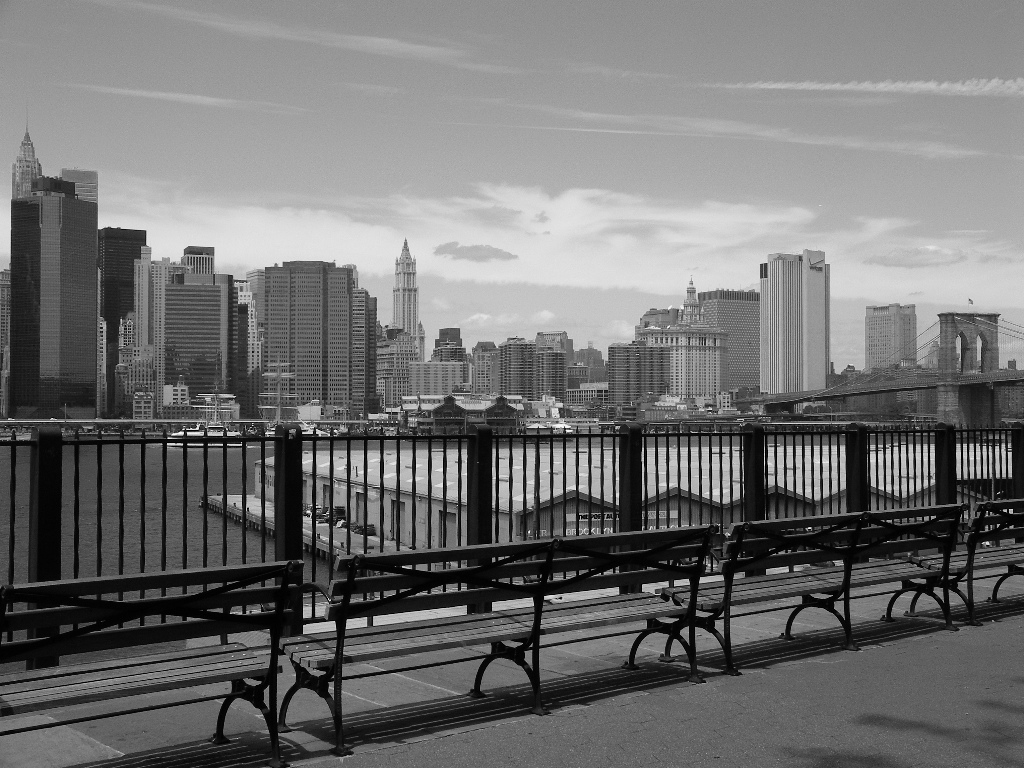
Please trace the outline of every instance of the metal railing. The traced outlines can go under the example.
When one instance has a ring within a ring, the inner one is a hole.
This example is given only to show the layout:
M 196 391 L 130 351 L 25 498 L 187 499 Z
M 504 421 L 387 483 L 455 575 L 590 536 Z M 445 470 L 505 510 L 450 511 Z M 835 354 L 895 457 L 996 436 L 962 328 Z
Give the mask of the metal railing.
M 637 425 L 623 425 L 617 434 L 555 434 L 499 435 L 484 427 L 472 435 L 303 435 L 297 427 L 283 427 L 270 436 L 206 437 L 184 446 L 165 433 L 62 435 L 58 427 L 41 427 L 30 439 L 0 438 L 0 529 L 6 539 L 0 547 L 0 578 L 8 583 L 299 558 L 305 559 L 307 581 L 329 581 L 338 555 L 709 523 L 727 527 L 741 520 L 830 514 L 1024 495 L 1024 428 L 958 429 L 941 425 L 925 429 L 849 427 L 833 431 L 767 424 L 719 430 L 686 424 L 645 432 Z

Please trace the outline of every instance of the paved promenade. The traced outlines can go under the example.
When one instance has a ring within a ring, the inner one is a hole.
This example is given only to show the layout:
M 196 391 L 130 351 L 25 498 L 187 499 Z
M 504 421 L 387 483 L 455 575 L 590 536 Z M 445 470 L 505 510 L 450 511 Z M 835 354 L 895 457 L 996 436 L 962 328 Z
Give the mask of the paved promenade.
M 331 730 L 325 705 L 306 691 L 296 697 L 290 718 L 293 730 L 283 736 L 285 757 L 295 766 L 449 766 L 676 766 L 834 768 L 1024 767 L 1024 593 L 1010 588 L 1005 603 L 981 606 L 982 625 L 948 633 L 936 622 L 934 610 L 890 624 L 879 621 L 886 599 L 870 596 L 853 602 L 860 653 L 842 651 L 832 618 L 812 611 L 801 614 L 794 643 L 779 639 L 786 613 L 747 614 L 734 623 L 741 678 L 720 673 L 721 655 L 712 639 L 697 633 L 706 685 L 690 684 L 679 664 L 657 663 L 658 644 L 653 639 L 640 655 L 641 671 L 619 669 L 631 638 L 615 637 L 547 649 L 542 655 L 546 695 L 553 713 L 543 718 L 527 714 L 528 688 L 519 669 L 493 665 L 485 681 L 488 699 L 467 699 L 474 667 L 468 663 L 347 683 L 345 700 L 356 753 L 342 761 L 330 755 Z M 229 747 L 208 745 L 218 704 L 208 703 L 6 737 L 0 735 L 0 765 L 27 768 L 90 766 L 97 768 L 223 768 L 262 765 L 269 749 L 265 729 L 253 709 L 236 705 L 228 719 Z

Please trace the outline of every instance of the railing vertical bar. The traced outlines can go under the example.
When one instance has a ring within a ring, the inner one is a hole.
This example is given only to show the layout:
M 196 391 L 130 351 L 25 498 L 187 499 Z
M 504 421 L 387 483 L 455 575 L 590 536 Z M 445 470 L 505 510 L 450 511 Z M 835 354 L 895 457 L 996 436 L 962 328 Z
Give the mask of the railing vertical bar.
M 102 576 L 103 560 L 103 501 L 102 497 L 103 483 L 102 441 L 97 443 L 96 453 L 97 475 L 96 504 L 97 502 L 96 517 L 96 576 Z
M 223 435 L 222 458 L 222 475 L 221 479 L 222 493 L 222 503 L 221 508 L 222 516 L 222 565 L 228 565 L 228 452 L 227 435 Z M 244 501 L 243 499 L 242 516 L 244 521 Z M 243 528 L 243 540 L 244 538 L 244 526 Z
M 80 578 L 81 552 L 80 554 L 81 532 L 80 487 L 80 441 L 76 435 L 73 451 L 73 465 L 74 469 L 73 480 L 73 565 L 72 574 L 75 579 Z M 10 509 L 11 520 L 14 521 L 14 507 L 13 502 Z M 12 471 L 11 478 L 12 490 L 15 482 L 14 475 Z M 10 543 L 13 547 L 13 532 Z M 14 448 L 12 444 L 11 450 L 13 458 Z M 11 563 L 13 567 L 13 558 Z

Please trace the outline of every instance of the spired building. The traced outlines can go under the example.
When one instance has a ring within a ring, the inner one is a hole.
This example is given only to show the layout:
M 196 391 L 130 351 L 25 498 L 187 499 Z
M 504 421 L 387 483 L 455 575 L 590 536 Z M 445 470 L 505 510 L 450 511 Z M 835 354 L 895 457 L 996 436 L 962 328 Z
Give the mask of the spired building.
M 670 368 L 667 394 L 682 397 L 714 397 L 720 392 L 723 355 L 727 333 L 706 323 L 701 313 L 694 285 L 691 278 L 682 308 L 652 309 L 645 313 L 636 329 L 635 340 L 651 347 L 668 347 Z
M 915 305 L 903 305 L 896 303 L 884 306 L 866 306 L 865 325 L 865 371 L 888 368 L 895 365 L 906 366 L 914 366 L 917 362 L 917 325 Z
M 760 346 L 761 350 L 760 377 L 761 391 L 766 395 L 824 389 L 830 363 L 830 267 L 825 262 L 825 252 L 804 250 L 802 254 L 769 254 L 768 262 L 760 264 L 761 305 Z
M 97 238 L 97 205 L 76 196 L 74 182 L 40 176 L 32 184 L 32 195 L 11 200 L 11 337 L 10 414 L 17 418 L 72 418 L 91 419 L 96 417 L 97 359 L 96 333 L 98 313 Z
M 26 132 L 20 146 L 19 152 L 12 167 L 12 200 L 32 196 L 32 185 L 34 181 L 42 176 L 41 163 L 36 157 L 33 143 L 26 127 Z
M 393 290 L 393 314 L 391 327 L 404 329 L 416 342 L 418 353 L 416 361 L 425 361 L 425 332 L 419 319 L 418 304 L 418 289 L 416 279 L 416 263 L 410 252 L 407 239 L 405 239 L 400 257 L 396 260 L 395 271 L 395 284 Z

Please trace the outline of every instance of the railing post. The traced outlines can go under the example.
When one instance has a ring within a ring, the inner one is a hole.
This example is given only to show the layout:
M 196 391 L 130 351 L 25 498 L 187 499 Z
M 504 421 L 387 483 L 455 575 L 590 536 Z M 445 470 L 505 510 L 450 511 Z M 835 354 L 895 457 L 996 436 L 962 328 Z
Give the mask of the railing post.
M 850 424 L 845 431 L 846 481 L 846 512 L 851 513 L 868 511 L 870 507 L 869 472 L 868 468 L 869 438 L 867 427 L 862 424 Z
M 643 530 L 643 427 L 634 421 L 620 426 L 618 452 L 618 509 L 617 530 L 622 532 Z
M 302 500 L 302 433 L 298 424 L 281 424 L 276 427 L 274 446 L 274 504 L 275 560 L 304 560 Z M 300 607 L 290 629 L 291 634 L 301 634 L 303 630 L 303 606 Z
M 956 504 L 958 495 L 957 484 L 956 437 L 955 425 L 937 424 L 935 438 L 935 460 L 934 464 L 935 478 L 935 500 L 937 504 Z
M 1011 464 L 1011 486 L 1009 497 L 1015 499 L 1024 498 L 1024 425 L 1018 423 L 1010 430 Z
M 31 450 L 28 561 L 28 582 L 59 580 L 62 575 L 61 553 L 62 541 L 61 528 L 62 518 L 62 435 L 60 427 L 53 425 L 46 425 L 36 428 Z M 29 669 L 57 666 L 58 656 L 37 659 L 28 663 Z M 41 629 L 32 633 L 33 638 L 58 634 L 59 627 Z
M 766 500 L 765 475 L 765 429 L 759 424 L 744 425 L 742 436 L 743 462 L 742 479 L 743 521 L 749 521 L 768 519 Z M 725 521 L 721 521 L 723 532 L 727 529 Z
M 468 436 L 467 483 L 468 487 L 466 533 L 466 545 L 492 543 L 494 526 L 493 515 L 493 431 L 490 426 L 480 425 L 475 428 L 475 435 Z

